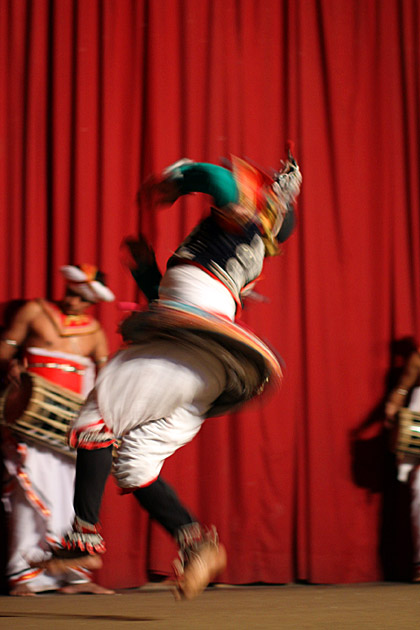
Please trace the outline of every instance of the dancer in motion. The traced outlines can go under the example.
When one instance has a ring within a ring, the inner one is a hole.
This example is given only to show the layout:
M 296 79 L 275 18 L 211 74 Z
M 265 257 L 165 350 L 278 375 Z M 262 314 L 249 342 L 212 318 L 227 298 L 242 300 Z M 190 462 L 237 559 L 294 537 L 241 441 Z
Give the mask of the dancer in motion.
M 95 386 L 69 433 L 70 444 L 78 449 L 74 505 L 75 517 L 73 528 L 63 539 L 62 545 L 44 565 L 52 574 L 78 562 L 89 568 L 99 568 L 105 544 L 97 529 L 102 495 L 111 466 L 113 444 L 119 439 L 118 455 L 114 458 L 113 473 L 123 492 L 132 492 L 143 508 L 173 536 L 178 545 L 180 558 L 177 564 L 177 596 L 188 600 L 199 594 L 226 566 L 226 551 L 218 539 L 216 529 L 201 523 L 179 500 L 175 492 L 160 475 L 164 461 L 197 434 L 206 418 L 224 413 L 260 394 L 267 382 L 277 382 L 281 377 L 281 369 L 274 355 L 260 339 L 234 322 L 244 294 L 251 289 L 262 270 L 265 257 L 275 255 L 294 227 L 294 203 L 301 186 L 301 173 L 291 153 L 281 171 L 270 176 L 246 161 L 233 157 L 231 169 L 212 164 L 182 160 L 169 167 L 142 187 L 141 198 L 152 204 L 171 204 L 181 195 L 197 192 L 211 195 L 213 203 L 209 214 L 180 245 L 168 261 L 165 273 L 161 276 L 152 251 L 143 238 L 127 240 L 133 276 L 151 302 L 148 311 L 134 314 L 122 324 L 122 335 L 127 345 L 116 354 L 99 375 Z

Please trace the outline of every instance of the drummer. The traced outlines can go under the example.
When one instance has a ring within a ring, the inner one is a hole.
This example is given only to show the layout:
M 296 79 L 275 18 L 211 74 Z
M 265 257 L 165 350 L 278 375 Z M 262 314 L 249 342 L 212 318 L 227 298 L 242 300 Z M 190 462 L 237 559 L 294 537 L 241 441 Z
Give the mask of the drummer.
M 2 444 L 6 481 L 3 496 L 7 517 L 10 523 L 7 575 L 10 596 L 32 595 L 44 591 L 56 590 L 65 593 L 105 593 L 109 591 L 92 582 L 90 575 L 84 569 L 76 567 L 62 575 L 54 576 L 48 575 L 41 569 L 32 569 L 31 564 L 47 546 L 58 541 L 73 519 L 72 495 L 74 486 L 75 462 L 67 456 L 49 448 L 48 444 L 37 445 L 21 436 L 17 439 L 11 432 L 5 430 Z M 50 381 L 85 397 L 93 386 L 96 373 L 107 363 L 108 343 L 104 332 L 98 321 L 86 311 L 96 302 L 114 300 L 114 295 L 104 282 L 104 275 L 93 265 L 83 264 L 79 266 L 67 265 L 60 268 L 66 282 L 66 291 L 61 301 L 53 302 L 42 299 L 29 300 L 18 310 L 0 340 L 0 365 L 13 387 L 20 388 L 20 373 L 27 371 L 37 374 Z
M 385 413 L 388 426 L 392 426 L 397 419 L 399 410 L 405 405 L 412 411 L 420 413 L 420 349 L 416 348 L 409 356 L 397 385 L 390 393 L 385 405 Z M 398 478 L 400 482 L 409 484 L 411 496 L 411 507 L 410 505 L 413 544 L 412 577 L 413 582 L 420 583 L 420 459 L 412 455 L 399 453 L 398 460 Z

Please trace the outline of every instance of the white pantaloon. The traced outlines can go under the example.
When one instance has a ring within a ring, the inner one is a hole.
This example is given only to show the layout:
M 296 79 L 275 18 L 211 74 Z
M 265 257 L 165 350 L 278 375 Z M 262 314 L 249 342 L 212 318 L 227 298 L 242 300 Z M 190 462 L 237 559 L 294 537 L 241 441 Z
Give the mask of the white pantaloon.
M 4 500 L 10 528 L 8 554 L 7 574 L 11 587 L 24 582 L 34 592 L 56 589 L 65 584 L 87 582 L 86 571 L 72 571 L 64 576 L 50 576 L 38 569 L 31 568 L 30 563 L 40 559 L 50 544 L 58 543 L 73 521 L 74 515 L 72 503 L 74 488 L 75 464 L 70 458 L 43 447 L 20 443 L 25 452 L 20 454 L 22 465 L 17 459 L 13 463 L 10 456 L 6 463 L 8 472 L 13 475 L 13 489 Z
M 20 584 L 25 584 L 34 592 L 57 589 L 64 584 L 72 584 L 90 581 L 87 572 L 83 570 L 74 570 L 62 576 L 48 576 L 41 570 L 31 568 L 30 561 L 39 560 L 51 544 L 59 542 L 63 534 L 71 527 L 74 516 L 73 505 L 75 466 L 75 461 L 67 456 L 44 447 L 19 438 L 19 444 L 12 438 L 4 440 L 3 449 L 4 463 L 6 474 L 6 488 L 3 494 L 3 501 L 9 526 L 7 575 L 11 589 Z M 84 357 L 34 348 L 37 355 L 43 355 L 49 359 L 54 357 L 67 358 L 86 364 L 86 373 L 83 383 L 87 388 L 92 386 L 94 377 L 94 364 Z
M 116 438 L 123 438 L 114 463 L 114 474 L 120 487 L 131 488 L 145 486 L 158 477 L 165 460 L 178 449 L 193 439 L 202 426 L 206 412 L 214 401 L 224 390 L 226 383 L 225 369 L 220 361 L 212 354 L 180 340 L 176 341 L 162 339 L 121 350 L 100 372 L 94 388 L 72 429 L 75 433 L 100 431 L 104 423 Z M 163 277 L 159 291 L 160 297 L 188 304 L 233 319 L 236 307 L 233 297 L 224 285 L 196 266 L 190 265 L 179 265 L 168 270 Z
M 169 340 L 157 340 L 143 345 L 134 345 L 117 353 L 111 361 L 100 372 L 95 387 L 77 420 L 73 425 L 73 431 L 94 431 L 99 427 L 101 418 L 114 436 L 122 439 L 114 465 L 114 475 L 121 488 L 132 488 L 144 486 L 157 478 L 165 460 L 178 449 L 193 439 L 201 427 L 207 410 L 224 389 L 226 380 L 224 367 L 215 356 L 191 345 Z

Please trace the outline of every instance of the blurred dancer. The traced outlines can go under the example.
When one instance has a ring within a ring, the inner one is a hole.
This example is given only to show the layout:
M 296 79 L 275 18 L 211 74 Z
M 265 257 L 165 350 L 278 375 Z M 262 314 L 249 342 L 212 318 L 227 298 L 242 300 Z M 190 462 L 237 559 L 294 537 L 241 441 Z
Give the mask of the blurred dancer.
M 202 524 L 179 500 L 176 494 L 160 476 L 164 461 L 197 434 L 206 418 L 223 413 L 261 393 L 267 381 L 280 380 L 280 366 L 272 353 L 256 336 L 234 323 L 244 293 L 251 289 L 262 270 L 264 258 L 278 253 L 280 243 L 288 237 L 294 226 L 293 203 L 300 190 L 301 174 L 294 158 L 290 154 L 281 171 L 271 177 L 245 161 L 233 157 L 231 170 L 216 165 L 181 160 L 142 187 L 141 196 L 151 204 L 172 203 L 181 195 L 198 192 L 211 195 L 213 203 L 209 216 L 199 224 L 169 259 L 165 274 L 161 278 L 153 252 L 143 239 L 126 241 L 132 257 L 132 274 L 151 302 L 149 311 L 131 316 L 122 325 L 122 335 L 129 345 L 116 354 L 99 376 L 96 385 L 70 432 L 70 442 L 78 451 L 74 507 L 76 516 L 73 529 L 63 540 L 63 547 L 45 564 L 52 573 L 77 562 L 91 568 L 100 567 L 104 543 L 96 528 L 103 490 L 111 467 L 112 446 L 117 439 L 121 441 L 112 471 L 123 492 L 132 492 L 141 505 L 173 536 L 178 545 L 180 558 L 177 564 L 177 596 L 189 599 L 196 597 L 226 566 L 226 551 L 218 540 L 216 529 Z

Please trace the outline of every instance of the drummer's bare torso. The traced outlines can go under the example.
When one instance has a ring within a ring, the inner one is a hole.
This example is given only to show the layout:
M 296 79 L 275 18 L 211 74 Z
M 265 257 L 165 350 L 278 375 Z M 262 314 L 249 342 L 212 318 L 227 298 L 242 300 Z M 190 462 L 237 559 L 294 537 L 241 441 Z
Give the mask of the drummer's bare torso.
M 63 352 L 91 358 L 96 362 L 100 361 L 109 353 L 104 333 L 96 319 L 85 314 L 90 305 L 84 302 L 70 304 L 66 301 L 55 303 L 48 302 L 44 300 L 30 300 L 17 313 L 10 327 L 7 331 L 7 337 L 15 340 L 19 346 L 24 348 L 33 347 L 42 348 L 50 351 Z
M 78 331 L 71 335 L 65 336 L 61 336 L 57 328 L 45 312 L 40 308 L 39 303 L 35 303 L 33 310 L 35 315 L 31 322 L 25 342 L 25 347 L 34 347 L 43 348 L 49 350 L 75 354 L 87 357 L 91 357 L 95 355 L 95 350 L 98 340 L 99 324 L 95 326 L 92 332 L 83 332 L 82 334 Z M 74 318 L 78 317 L 77 314 Z

